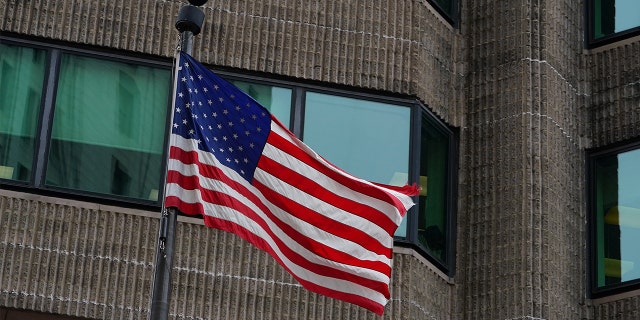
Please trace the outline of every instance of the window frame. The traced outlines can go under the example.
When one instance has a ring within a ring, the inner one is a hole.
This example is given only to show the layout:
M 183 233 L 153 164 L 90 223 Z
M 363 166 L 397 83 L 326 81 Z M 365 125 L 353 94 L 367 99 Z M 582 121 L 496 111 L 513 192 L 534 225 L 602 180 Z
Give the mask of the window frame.
M 415 205 L 407 212 L 407 237 L 394 237 L 394 245 L 410 248 L 418 252 L 431 263 L 452 278 L 455 273 L 456 244 L 457 183 L 459 132 L 454 128 L 447 125 L 425 105 L 418 101 L 414 101 L 411 124 L 410 158 L 410 181 L 418 182 L 420 174 L 421 134 L 423 115 L 433 125 L 435 129 L 449 137 L 447 169 L 446 177 L 447 181 L 446 199 L 445 204 L 446 233 L 445 238 L 447 255 L 444 261 L 432 255 L 429 251 L 418 239 L 418 231 L 417 227 L 420 211 L 418 196 L 413 197 Z
M 597 252 L 599 244 L 597 241 L 597 229 L 596 188 L 597 184 L 596 177 L 596 161 L 602 158 L 620 154 L 631 151 L 640 150 L 640 137 L 632 140 L 625 141 L 602 147 L 591 149 L 586 151 L 586 176 L 587 206 L 587 233 L 588 237 L 587 242 L 587 261 L 586 268 L 588 297 L 593 298 L 597 298 L 634 290 L 640 290 L 640 278 L 619 283 L 601 286 L 597 286 L 598 270 Z
M 586 0 L 584 6 L 584 17 L 586 18 L 584 22 L 585 26 L 585 41 L 587 49 L 591 49 L 624 40 L 636 36 L 640 36 L 640 25 L 633 28 L 610 34 L 602 37 L 596 38 L 594 34 L 595 32 L 595 4 L 596 0 Z

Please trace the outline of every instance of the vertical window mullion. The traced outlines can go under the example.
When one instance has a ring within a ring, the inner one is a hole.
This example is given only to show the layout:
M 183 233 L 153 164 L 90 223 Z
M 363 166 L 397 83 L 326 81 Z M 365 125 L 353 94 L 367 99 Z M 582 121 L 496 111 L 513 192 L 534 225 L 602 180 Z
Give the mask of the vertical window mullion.
M 456 134 L 452 133 L 450 136 L 448 153 L 447 158 L 447 180 L 446 217 L 446 222 L 448 230 L 446 240 L 447 252 L 446 263 L 450 271 L 450 276 L 454 275 L 455 267 L 454 269 L 456 253 L 456 216 L 457 206 L 456 202 L 457 198 L 457 187 L 458 152 L 458 140 Z
M 38 135 L 37 150 L 36 155 L 34 175 L 34 187 L 40 187 L 43 185 L 51 132 L 51 128 L 53 120 L 53 110 L 55 103 L 55 96 L 57 89 L 57 82 L 59 73 L 61 52 L 57 49 L 52 49 L 50 52 L 49 62 L 45 79 L 45 89 L 43 95 L 41 113 L 41 123 Z
M 291 121 L 292 125 L 291 128 L 293 133 L 298 137 L 302 138 L 303 136 L 304 108 L 304 104 L 306 92 L 305 90 L 299 87 L 295 87 L 293 91 L 292 100 L 292 108 Z

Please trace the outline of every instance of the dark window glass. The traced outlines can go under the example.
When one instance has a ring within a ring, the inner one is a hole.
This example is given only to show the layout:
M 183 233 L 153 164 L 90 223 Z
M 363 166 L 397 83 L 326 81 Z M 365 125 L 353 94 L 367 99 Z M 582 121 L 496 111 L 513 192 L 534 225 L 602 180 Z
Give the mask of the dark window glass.
M 30 179 L 34 154 L 34 149 L 45 70 L 45 62 L 46 54 L 43 50 L 0 44 L 0 178 L 26 181 Z
M 63 55 L 61 63 L 46 178 L 46 185 L 157 201 L 162 173 L 164 130 L 170 87 L 170 71 L 161 69 L 72 55 Z
M 453 17 L 455 13 L 455 5 L 457 4 L 457 0 L 433 0 L 436 4 L 449 18 L 453 18 Z
M 449 135 L 439 129 L 425 114 L 422 119 L 420 157 L 420 180 L 421 190 L 419 198 L 418 228 L 418 242 L 442 262 L 446 262 L 446 243 L 448 226 L 447 215 L 448 166 L 449 142 Z
M 592 19 L 591 23 L 592 27 L 592 38 L 596 39 L 635 28 L 640 26 L 640 1 L 636 0 L 592 0 Z
M 594 161 L 595 171 L 595 184 L 593 188 L 593 196 L 595 220 L 595 286 L 600 287 L 618 284 L 629 281 L 640 279 L 640 251 L 637 246 L 640 240 L 640 149 L 599 157 Z
M 339 167 L 358 177 L 377 182 L 396 185 L 404 185 L 408 182 L 410 119 L 410 108 L 401 106 L 311 92 L 306 95 L 304 127 L 304 141 L 313 149 Z M 406 222 L 402 223 L 395 235 L 404 237 L 406 233 Z
M 236 80 L 230 81 L 237 87 L 250 96 L 263 106 L 267 108 L 275 117 L 287 127 L 290 127 L 290 120 L 292 97 L 292 91 L 291 89 L 267 85 L 258 84 Z

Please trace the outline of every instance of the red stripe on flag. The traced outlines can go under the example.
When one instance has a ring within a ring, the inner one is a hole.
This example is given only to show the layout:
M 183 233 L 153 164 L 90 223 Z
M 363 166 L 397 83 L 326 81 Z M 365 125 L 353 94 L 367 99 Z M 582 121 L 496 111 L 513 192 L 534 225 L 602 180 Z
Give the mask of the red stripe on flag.
M 343 224 L 339 222 L 324 216 L 288 198 L 277 192 L 273 191 L 256 179 L 253 184 L 270 202 L 292 215 L 330 233 L 358 244 L 364 248 L 376 254 L 391 258 L 392 249 L 381 244 L 378 239 L 373 238 L 365 232 Z
M 186 189 L 192 186 L 197 186 L 194 190 L 198 189 L 201 193 L 202 199 L 208 203 L 220 205 L 228 207 L 241 213 L 261 227 L 273 241 L 282 253 L 286 257 L 295 264 L 319 275 L 347 280 L 361 285 L 382 293 L 388 298 L 388 288 L 386 283 L 358 276 L 352 273 L 347 272 L 334 268 L 312 262 L 290 248 L 271 230 L 266 221 L 250 208 L 245 205 L 240 201 L 226 194 L 206 189 L 198 186 L 198 179 L 196 176 L 184 176 L 176 171 L 170 171 L 166 183 L 175 183 Z M 211 227 L 215 227 L 208 224 L 207 221 L 214 218 L 206 214 L 205 210 L 201 204 L 192 204 L 186 203 L 176 197 L 168 197 L 166 201 L 166 206 L 176 206 L 181 212 L 194 214 L 202 214 L 205 218 L 205 223 Z M 385 267 L 384 270 L 377 270 L 369 267 L 368 269 L 375 270 L 389 276 L 391 271 L 387 264 L 378 262 L 375 267 Z M 235 233 L 241 232 L 250 234 L 252 238 L 261 238 L 244 228 L 232 231 Z M 317 243 L 317 249 L 324 249 L 320 252 L 325 252 L 328 247 Z M 356 263 L 351 265 L 363 267 L 363 261 L 357 259 Z M 341 260 L 331 259 L 343 263 L 347 264 Z M 354 260 L 352 256 L 347 256 L 350 260 Z M 275 253 L 271 247 L 269 251 Z M 183 207 L 187 212 L 182 211 Z M 296 237 L 291 239 L 299 240 Z
M 318 183 L 270 158 L 263 156 L 258 163 L 258 168 L 263 170 L 296 188 L 324 202 L 343 210 L 373 222 L 390 235 L 397 229 L 397 226 L 387 215 L 375 208 L 336 194 L 326 189 Z

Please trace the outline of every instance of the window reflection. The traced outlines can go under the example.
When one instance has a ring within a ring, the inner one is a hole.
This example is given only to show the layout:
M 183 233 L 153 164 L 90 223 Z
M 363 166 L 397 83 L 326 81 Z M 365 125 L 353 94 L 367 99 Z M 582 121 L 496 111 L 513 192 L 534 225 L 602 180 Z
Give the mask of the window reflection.
M 47 185 L 156 201 L 162 173 L 164 130 L 168 100 L 170 72 L 166 70 L 72 55 L 64 55 L 61 62 L 46 180 Z
M 356 176 L 372 181 L 389 184 L 403 185 L 407 183 L 409 155 L 410 108 L 376 102 L 309 92 L 306 98 L 304 128 L 304 141 L 313 149 L 339 167 Z
M 596 181 L 595 192 L 597 228 L 596 236 L 597 248 L 597 286 L 611 285 L 636 279 L 640 279 L 640 250 L 636 249 L 640 239 L 640 149 L 631 151 L 599 158 L 596 162 Z
M 419 198 L 418 231 L 418 241 L 434 256 L 444 262 L 446 261 L 447 211 L 447 194 L 449 138 L 445 133 L 439 130 L 437 126 L 424 115 L 422 121 L 421 133 L 420 182 L 422 189 Z
M 26 181 L 30 179 L 34 152 L 35 136 L 37 132 L 38 116 L 45 70 L 45 51 L 3 44 L 0 44 L 0 93 L 0 178 Z
M 386 184 L 403 185 L 408 182 L 410 118 L 410 108 L 401 106 L 311 92 L 306 95 L 304 130 L 304 142 L 329 161 L 348 172 L 358 177 L 372 181 Z M 406 220 L 398 229 L 396 236 L 406 237 Z

